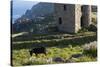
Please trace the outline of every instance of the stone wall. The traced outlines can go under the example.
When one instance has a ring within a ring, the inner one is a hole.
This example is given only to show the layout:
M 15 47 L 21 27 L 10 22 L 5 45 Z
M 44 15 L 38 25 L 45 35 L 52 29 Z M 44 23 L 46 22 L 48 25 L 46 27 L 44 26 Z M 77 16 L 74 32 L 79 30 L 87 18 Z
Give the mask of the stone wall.
M 88 27 L 91 23 L 91 6 L 87 5 L 83 5 L 82 8 L 82 16 L 81 21 L 83 25 L 81 26 L 85 27 Z
M 56 22 L 59 24 L 57 24 L 59 31 L 64 32 L 72 33 L 76 33 L 80 28 L 80 19 L 79 19 L 81 16 L 81 8 L 80 7 L 82 6 L 78 5 L 70 4 L 55 4 L 55 16 Z M 60 25 L 59 22 L 59 18 L 61 18 L 62 23 Z M 66 6 L 66 10 L 64 10 L 64 5 Z
M 82 15 L 81 9 L 81 5 L 75 5 L 75 32 L 76 34 L 79 30 L 80 28 L 81 30 L 81 22 L 80 24 L 81 20 L 82 19 L 80 19 Z
M 55 19 L 57 23 L 58 30 L 62 32 L 75 33 L 76 33 L 80 30 L 78 29 L 81 29 L 81 27 L 88 27 L 91 23 L 91 6 L 87 5 L 81 6 L 81 5 L 67 4 L 56 4 L 54 5 L 55 9 L 54 7 L 55 11 L 55 16 L 54 14 L 55 18 Z

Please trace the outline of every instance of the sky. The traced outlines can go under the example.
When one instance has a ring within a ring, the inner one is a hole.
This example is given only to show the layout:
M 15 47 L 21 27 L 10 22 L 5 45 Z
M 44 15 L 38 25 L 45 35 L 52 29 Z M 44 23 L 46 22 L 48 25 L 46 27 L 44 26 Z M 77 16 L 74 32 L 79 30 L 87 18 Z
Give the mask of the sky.
M 12 12 L 14 21 L 17 17 L 18 18 L 23 15 L 26 11 L 27 10 L 32 8 L 32 6 L 37 4 L 39 2 L 29 1 L 23 1 L 17 0 L 13 0 L 13 10 L 12 8 L 13 14 Z

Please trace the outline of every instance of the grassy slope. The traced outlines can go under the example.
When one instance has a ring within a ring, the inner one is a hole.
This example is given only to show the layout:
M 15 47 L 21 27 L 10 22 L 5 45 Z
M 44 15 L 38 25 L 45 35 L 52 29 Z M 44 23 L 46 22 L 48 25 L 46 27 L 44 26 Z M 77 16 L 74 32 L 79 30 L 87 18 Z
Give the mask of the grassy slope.
M 46 62 L 46 59 L 50 58 L 61 57 L 63 60 L 64 58 L 64 61 L 68 60 L 73 54 L 82 54 L 83 56 L 79 58 L 72 58 L 71 60 L 75 62 L 85 62 L 92 61 L 96 61 L 97 59 L 91 56 L 89 56 L 81 53 L 83 53 L 83 48 L 82 46 L 86 43 L 88 43 L 96 40 L 97 38 L 95 34 L 96 33 L 86 32 L 88 33 L 83 33 L 79 34 L 81 33 L 74 35 L 61 35 L 60 34 L 61 38 L 57 37 L 59 38 L 56 37 L 56 40 L 54 40 L 52 39 L 54 38 L 51 38 L 47 40 L 46 39 L 34 40 L 32 42 L 30 41 L 27 42 L 23 41 L 19 41 L 21 42 L 17 41 L 12 43 L 13 51 L 13 55 L 12 53 L 13 59 L 13 65 L 29 65 L 33 64 L 31 65 L 40 64 L 52 64 L 57 62 Z M 34 55 L 31 57 L 30 58 L 29 51 L 29 50 L 35 47 L 39 47 L 42 46 L 46 47 L 47 51 L 47 55 L 45 56 L 42 54 L 37 57 Z M 37 35 L 37 37 L 43 37 L 46 35 Z M 70 38 L 73 38 L 71 39 L 66 39 L 70 37 L 70 36 L 74 36 Z M 32 58 L 35 60 L 30 60 Z M 50 38 L 52 36 L 49 35 Z M 57 40 L 57 39 L 61 39 L 59 40 Z M 77 37 L 79 38 L 74 38 Z M 81 37 L 82 35 L 82 39 Z M 33 36 L 34 38 L 34 35 Z M 51 41 L 48 41 L 49 40 Z
M 83 62 L 96 61 L 97 59 L 97 57 L 94 57 L 91 55 L 84 54 L 84 47 L 83 49 L 84 44 L 91 43 L 89 42 L 97 41 L 97 35 L 96 37 L 95 33 L 89 33 L 91 32 L 87 33 L 89 32 L 85 33 L 82 33 L 73 35 L 63 34 L 38 34 L 32 35 L 34 34 L 28 35 L 22 35 L 18 37 L 16 37 L 12 39 L 13 43 L 12 44 L 12 61 L 14 66 L 21 65 L 34 65 L 39 64 L 37 65 L 42 64 L 52 64 L 57 62 L 52 61 L 54 62 L 47 62 L 46 60 L 50 58 L 61 57 L 63 59 L 65 60 L 63 61 L 70 60 L 72 61 L 70 62 Z M 32 58 L 31 56 L 30 58 L 29 51 L 29 50 L 36 47 L 39 47 L 42 46 L 46 47 L 47 53 L 47 55 L 45 56 L 42 54 L 37 57 L 33 54 Z M 92 14 L 92 22 L 94 22 L 94 24 L 97 24 L 97 16 L 96 18 L 97 13 L 95 12 L 93 13 Z M 68 59 L 74 54 L 82 54 L 83 56 L 78 58 L 74 58 Z M 92 51 L 93 53 L 91 54 L 94 54 L 94 51 Z M 79 38 L 74 38 L 77 37 Z M 97 45 L 96 43 L 95 45 Z M 70 39 L 71 38 L 73 39 Z

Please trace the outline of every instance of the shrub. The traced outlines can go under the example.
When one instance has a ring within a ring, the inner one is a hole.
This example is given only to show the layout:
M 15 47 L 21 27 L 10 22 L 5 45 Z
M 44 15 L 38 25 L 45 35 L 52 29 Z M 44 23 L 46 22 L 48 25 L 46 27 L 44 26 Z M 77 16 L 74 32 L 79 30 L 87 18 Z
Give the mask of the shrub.
M 93 17 L 92 18 L 92 22 L 95 24 L 97 24 L 97 19 Z
M 83 54 L 92 56 L 93 57 L 97 57 L 97 43 L 95 42 L 91 42 L 93 43 L 85 44 L 85 46 L 83 48 Z
M 87 27 L 88 31 L 92 31 L 96 32 L 97 31 L 97 27 L 95 25 L 91 24 L 92 25 L 89 25 L 88 29 Z
M 97 59 L 92 57 L 86 56 L 85 56 L 78 58 L 79 59 L 75 62 L 85 62 L 96 61 Z
M 86 32 L 90 31 L 97 32 L 97 27 L 95 25 L 91 24 L 87 27 L 83 27 L 77 32 L 80 33 Z
M 88 32 L 88 29 L 83 27 L 77 32 L 79 33 Z

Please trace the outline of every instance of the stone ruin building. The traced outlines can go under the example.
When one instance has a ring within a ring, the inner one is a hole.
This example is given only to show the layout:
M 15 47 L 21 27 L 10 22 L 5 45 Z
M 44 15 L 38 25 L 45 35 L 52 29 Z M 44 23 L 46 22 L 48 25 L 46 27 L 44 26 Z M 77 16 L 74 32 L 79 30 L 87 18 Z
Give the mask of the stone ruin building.
M 92 5 L 87 5 L 73 4 L 64 4 L 52 3 L 45 3 L 45 2 L 41 4 L 46 6 L 44 7 L 45 6 L 42 7 L 41 5 L 42 8 L 47 9 L 48 7 L 48 4 L 50 5 L 49 6 L 54 5 L 52 6 L 53 10 L 52 12 L 51 10 L 51 13 L 53 16 L 54 21 L 49 21 L 53 23 L 54 24 L 52 24 L 55 29 L 53 30 L 56 30 L 60 32 L 71 33 L 76 33 L 83 27 L 87 27 L 92 23 L 91 20 L 92 22 L 91 18 L 92 20 L 91 16 L 91 12 L 94 12 L 92 11 L 93 9 L 95 13 L 96 12 L 98 11 L 95 9 L 98 9 L 94 7 L 94 9 Z M 27 31 L 28 30 L 29 31 L 27 32 L 32 31 L 32 33 L 48 33 L 48 29 L 50 29 L 51 31 L 49 32 L 52 32 L 52 30 L 51 28 L 45 26 L 44 24 L 43 27 L 41 23 L 40 23 L 41 26 L 39 28 L 38 25 L 34 31 L 33 32 L 33 27 L 35 27 L 35 23 L 34 26 L 33 25 L 31 29 L 30 29 L 25 28 L 27 27 L 21 27 L 20 25 L 20 29 L 17 30 L 20 31 L 18 30 L 24 31 Z M 19 25 L 18 27 L 19 23 L 16 27 L 17 27 L 18 29 Z M 29 14 L 30 16 L 33 14 Z M 32 10 L 29 11 L 32 12 Z M 21 20 L 23 20 L 22 18 Z M 56 28 L 57 26 L 57 30 Z M 28 29 L 26 30 L 24 29 Z
M 57 22 L 57 26 L 59 31 L 64 32 L 73 33 L 77 33 L 79 30 L 80 29 L 83 27 L 88 27 L 91 23 L 91 6 L 90 5 L 86 5 L 72 4 L 55 4 L 54 6 L 55 10 L 55 14 L 54 14 L 56 22 Z

